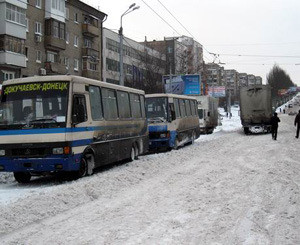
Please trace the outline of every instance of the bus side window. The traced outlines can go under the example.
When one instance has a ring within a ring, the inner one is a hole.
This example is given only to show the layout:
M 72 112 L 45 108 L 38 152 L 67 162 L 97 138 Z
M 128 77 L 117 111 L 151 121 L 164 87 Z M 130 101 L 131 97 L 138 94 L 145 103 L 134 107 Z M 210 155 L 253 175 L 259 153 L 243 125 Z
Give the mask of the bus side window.
M 142 117 L 141 110 L 140 98 L 139 97 L 137 94 L 130 94 L 130 98 L 132 113 L 132 117 L 135 118 L 140 118 Z
M 180 109 L 178 99 L 174 99 L 175 114 L 176 118 L 180 118 L 181 117 L 180 113 Z
M 145 97 L 142 95 L 140 95 L 141 106 L 142 112 L 142 118 L 145 118 L 146 117 L 145 110 Z
M 90 100 L 91 109 L 92 119 L 98 121 L 96 120 L 101 120 L 103 117 L 102 106 L 101 97 L 100 88 L 95 86 L 89 86 Z
M 174 105 L 173 103 L 169 103 L 169 113 L 170 111 L 169 117 L 169 121 L 172 122 L 174 120 L 176 120 L 176 116 L 175 112 Z
M 179 102 L 180 108 L 181 116 L 183 119 L 186 115 L 185 103 L 183 99 L 180 99 Z
M 76 124 L 87 121 L 87 116 L 86 105 L 85 96 L 83 95 L 74 95 L 73 100 L 73 101 L 72 120 L 74 124 Z
M 117 100 L 116 93 L 114 90 L 105 88 L 102 88 L 102 100 L 103 104 L 104 114 L 105 119 L 110 120 L 114 120 L 118 118 L 118 113 Z
M 191 116 L 191 112 L 190 101 L 189 100 L 185 100 L 186 114 L 186 116 Z
M 118 102 L 119 114 L 120 119 L 130 119 L 131 117 L 130 103 L 129 96 L 128 92 L 121 91 L 117 91 L 117 98 Z

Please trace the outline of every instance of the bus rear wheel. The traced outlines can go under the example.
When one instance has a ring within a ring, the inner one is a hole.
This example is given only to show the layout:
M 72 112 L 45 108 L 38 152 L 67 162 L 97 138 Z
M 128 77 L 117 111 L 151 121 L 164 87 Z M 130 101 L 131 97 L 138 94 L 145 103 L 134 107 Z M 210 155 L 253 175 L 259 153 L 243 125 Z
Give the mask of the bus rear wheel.
M 136 152 L 134 144 L 131 148 L 129 160 L 131 162 L 135 160 L 136 158 Z
M 28 172 L 14 172 L 14 176 L 15 180 L 19 183 L 29 183 L 31 178 L 31 174 Z
M 196 137 L 196 135 L 194 131 L 193 130 L 191 140 L 191 144 L 194 144 Z
M 174 145 L 173 149 L 176 150 L 178 150 L 179 146 L 179 141 L 177 137 L 176 138 L 174 144 Z

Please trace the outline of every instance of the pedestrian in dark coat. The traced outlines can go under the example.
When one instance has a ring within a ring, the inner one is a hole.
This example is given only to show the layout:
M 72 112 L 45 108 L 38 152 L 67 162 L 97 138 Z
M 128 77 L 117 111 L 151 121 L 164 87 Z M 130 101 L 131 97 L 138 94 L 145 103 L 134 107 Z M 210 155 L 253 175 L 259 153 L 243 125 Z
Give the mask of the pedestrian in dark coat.
M 294 137 L 299 138 L 300 124 L 300 109 L 299 111 L 295 118 L 294 125 L 297 126 L 296 135 L 296 136 Z
M 273 140 L 277 140 L 278 122 L 279 124 L 280 120 L 278 117 L 276 111 L 271 118 L 271 128 L 272 138 Z

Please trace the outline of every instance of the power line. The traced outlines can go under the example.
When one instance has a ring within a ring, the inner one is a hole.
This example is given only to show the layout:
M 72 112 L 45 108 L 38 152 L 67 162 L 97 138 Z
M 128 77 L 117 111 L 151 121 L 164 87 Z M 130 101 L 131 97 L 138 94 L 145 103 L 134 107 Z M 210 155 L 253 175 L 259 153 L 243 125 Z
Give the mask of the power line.
M 242 54 L 216 54 L 218 55 L 229 56 L 244 57 L 261 57 L 265 58 L 263 57 L 278 58 L 300 58 L 300 56 L 296 56 L 280 55 L 258 55 Z M 215 54 L 213 53 L 212 53 L 210 54 Z
M 171 16 L 186 30 L 191 36 L 192 37 L 196 40 L 193 34 L 191 34 L 191 32 L 176 18 L 167 7 L 163 4 L 162 4 L 160 0 L 158 0 L 158 1 Z M 153 11 L 165 22 L 170 26 L 170 24 L 169 24 L 160 16 L 147 4 L 146 4 L 144 0 L 140 0 L 142 1 Z M 203 49 L 209 53 L 211 56 L 212 54 L 205 48 L 202 44 Z M 204 56 L 206 58 L 209 60 L 210 59 Z M 174 30 L 172 26 L 171 28 Z M 177 31 L 176 32 L 180 35 Z M 213 56 L 214 58 L 216 57 L 214 56 Z
M 205 45 L 208 46 L 268 46 L 283 45 L 287 45 L 300 44 L 300 42 L 286 42 L 282 43 L 255 43 L 249 44 L 251 43 L 245 44 L 221 44 L 209 45 Z
M 140 0 L 149 8 L 163 21 L 170 27 L 180 36 L 182 35 L 171 25 L 162 17 L 152 8 L 143 0 Z
M 184 25 L 172 14 L 166 6 L 162 3 L 161 2 L 160 0 L 157 0 L 164 8 L 179 24 L 194 38 L 195 39 L 194 37 Z

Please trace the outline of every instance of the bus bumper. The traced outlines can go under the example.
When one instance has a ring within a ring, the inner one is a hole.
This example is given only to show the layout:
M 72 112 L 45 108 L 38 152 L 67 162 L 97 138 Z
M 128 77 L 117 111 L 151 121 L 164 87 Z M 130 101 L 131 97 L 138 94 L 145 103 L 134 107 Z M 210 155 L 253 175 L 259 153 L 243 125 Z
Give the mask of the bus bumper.
M 170 145 L 169 138 L 165 138 L 161 139 L 153 139 L 149 140 L 149 149 L 151 150 L 161 148 L 166 148 L 170 147 Z
M 81 158 L 81 154 L 76 155 L 66 156 L 51 156 L 43 158 L 0 158 L 0 172 L 47 172 L 68 171 L 75 171 L 79 170 L 79 165 Z

